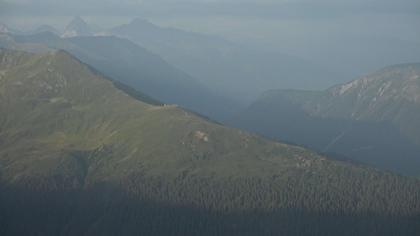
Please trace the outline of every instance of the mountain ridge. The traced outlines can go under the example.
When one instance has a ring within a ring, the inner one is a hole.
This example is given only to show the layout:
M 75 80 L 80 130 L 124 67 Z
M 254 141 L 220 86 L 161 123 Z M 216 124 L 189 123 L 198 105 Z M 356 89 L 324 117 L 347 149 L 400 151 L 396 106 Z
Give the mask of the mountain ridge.
M 344 84 L 334 86 L 324 91 L 280 90 L 271 90 L 261 95 L 259 99 L 246 110 L 231 120 L 231 124 L 235 124 L 235 119 L 238 118 L 237 126 L 249 129 L 270 137 L 289 141 L 314 148 L 325 152 L 332 151 L 360 161 L 366 161 L 370 164 L 412 175 L 418 175 L 420 170 L 415 168 L 420 162 L 418 156 L 420 127 L 418 123 L 420 119 L 419 109 L 420 87 L 420 63 L 409 63 L 387 67 L 371 74 Z M 269 126 L 278 128 L 270 130 Z M 387 137 L 394 137 L 394 141 Z M 398 163 L 399 157 L 402 163 Z M 286 124 L 291 125 L 288 129 Z M 274 116 L 271 118 L 263 116 Z
M 209 89 L 190 75 L 169 64 L 163 59 L 157 55 L 135 44 L 128 40 L 114 36 L 93 36 L 75 37 L 63 39 L 51 33 L 46 32 L 41 34 L 18 36 L 8 36 L 10 40 L 0 40 L 0 45 L 3 41 L 4 47 L 17 48 L 21 47 L 25 50 L 37 52 L 43 50 L 49 50 L 46 47 L 66 50 L 105 75 L 137 89 L 141 89 L 145 94 L 151 94 L 160 101 L 170 104 L 177 104 L 186 108 L 197 112 L 216 120 L 224 120 L 234 109 L 237 102 L 223 96 Z
M 333 235 L 346 229 L 349 235 L 397 232 L 408 234 L 416 231 L 420 226 L 417 221 L 420 210 L 420 181 L 369 168 L 328 159 L 304 148 L 273 142 L 243 131 L 215 124 L 175 106 L 154 106 L 136 99 L 117 88 L 111 81 L 96 74 L 69 54 L 62 51 L 39 54 L 0 50 L 0 160 L 0 209 L 0 229 L 6 235 L 35 233 L 80 235 L 94 232 L 107 235 L 120 233 L 158 235 L 169 233 L 175 235 L 195 235 L 199 233 L 230 235 L 256 234 L 271 235 L 283 232 L 290 235 L 312 235 L 316 232 Z M 25 217 L 16 212 L 27 211 Z M 382 196 L 380 201 L 370 196 Z M 181 222 L 189 222 L 188 227 Z
M 142 46 L 159 55 L 173 65 L 193 76 L 209 88 L 231 96 L 235 99 L 247 102 L 251 100 L 261 92 L 273 87 L 311 87 L 324 88 L 333 77 L 333 73 L 315 64 L 296 57 L 281 53 L 250 48 L 229 41 L 219 37 L 171 28 L 160 27 L 142 19 L 138 19 L 111 29 L 107 33 L 128 39 Z M 318 78 L 323 82 L 315 83 Z M 143 27 L 145 21 L 147 26 Z
M 65 28 L 64 33 L 60 36 L 65 38 L 69 37 L 84 36 L 90 36 L 94 34 L 92 29 L 91 28 L 80 16 L 75 16 Z

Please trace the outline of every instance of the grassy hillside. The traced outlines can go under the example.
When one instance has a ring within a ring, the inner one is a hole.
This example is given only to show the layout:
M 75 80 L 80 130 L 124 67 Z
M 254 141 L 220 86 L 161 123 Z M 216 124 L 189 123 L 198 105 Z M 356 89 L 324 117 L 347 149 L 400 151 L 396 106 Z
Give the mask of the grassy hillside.
M 63 51 L 40 55 L 0 50 L 0 234 L 5 235 L 56 235 L 60 234 L 81 235 L 122 235 L 282 235 L 414 235 L 420 228 L 420 182 L 358 165 L 331 160 L 303 148 L 272 142 L 236 129 L 226 128 L 174 106 L 152 105 L 137 91 L 135 96 L 126 93 L 127 88 L 119 86 L 95 73 L 86 66 Z
M 127 40 L 112 36 L 73 37 L 64 39 L 48 32 L 44 32 L 39 34 L 14 36 L 6 35 L 0 39 L 0 44 L 5 48 L 26 50 L 38 52 L 42 49 L 46 50 L 57 49 L 65 50 L 83 62 L 88 64 L 103 74 L 115 80 L 130 86 L 154 97 L 167 104 L 177 104 L 181 106 L 195 111 L 218 120 L 223 120 L 232 114 L 237 106 L 236 102 L 215 92 L 210 90 L 191 76 L 169 64 L 157 55 Z

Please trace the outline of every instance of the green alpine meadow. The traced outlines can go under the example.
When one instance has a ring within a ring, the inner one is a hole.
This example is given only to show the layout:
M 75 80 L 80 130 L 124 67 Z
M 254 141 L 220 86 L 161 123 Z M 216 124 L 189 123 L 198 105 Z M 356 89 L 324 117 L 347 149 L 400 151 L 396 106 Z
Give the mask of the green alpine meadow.
M 279 231 L 288 234 L 343 234 L 353 235 L 368 232 L 383 234 L 388 232 L 413 233 L 418 229 L 420 181 L 357 165 L 333 160 L 303 148 L 270 141 L 236 129 L 228 128 L 175 106 L 162 104 L 134 90 L 130 90 L 99 74 L 64 51 L 36 54 L 7 50 L 0 52 L 1 140 L 0 164 L 1 182 L 1 234 L 91 234 L 110 235 L 120 232 L 135 234 L 158 235 L 162 234 L 187 235 L 205 234 L 212 235 L 272 234 Z M 31 227 L 19 227 L 23 224 Z

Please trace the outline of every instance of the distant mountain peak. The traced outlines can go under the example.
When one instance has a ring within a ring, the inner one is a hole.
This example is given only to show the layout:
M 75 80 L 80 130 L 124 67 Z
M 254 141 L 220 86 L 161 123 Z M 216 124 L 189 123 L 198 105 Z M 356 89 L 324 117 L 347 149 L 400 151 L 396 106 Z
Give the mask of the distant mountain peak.
M 62 36 L 62 37 L 66 37 L 85 36 L 89 36 L 93 35 L 93 33 L 91 27 L 79 16 L 75 16 L 72 21 L 66 26 L 65 31 Z
M 39 26 L 39 27 L 35 29 L 33 33 L 38 33 L 47 32 L 52 33 L 58 35 L 60 34 L 59 30 L 58 30 L 53 27 L 49 25 L 43 25 Z
M 137 17 L 133 19 L 130 23 L 131 24 L 148 24 L 153 25 L 151 22 L 146 19 L 139 17 Z
M 149 21 L 143 18 L 138 17 L 134 19 L 129 23 L 129 25 L 138 27 L 147 28 L 158 28 L 158 27 Z
M 67 27 L 83 26 L 88 26 L 88 24 L 79 16 L 75 16 L 77 17 L 74 17 L 70 23 L 69 23 Z
M 6 25 L 2 23 L 0 23 L 0 33 L 10 33 L 10 30 L 7 25 Z
M 135 38 L 149 38 L 152 36 L 150 35 L 160 34 L 163 30 L 158 26 L 145 19 L 137 17 L 128 23 L 113 28 L 108 32 L 105 34 L 110 34 L 117 35 L 121 37 L 123 37 L 132 38 L 132 34 L 136 35 Z

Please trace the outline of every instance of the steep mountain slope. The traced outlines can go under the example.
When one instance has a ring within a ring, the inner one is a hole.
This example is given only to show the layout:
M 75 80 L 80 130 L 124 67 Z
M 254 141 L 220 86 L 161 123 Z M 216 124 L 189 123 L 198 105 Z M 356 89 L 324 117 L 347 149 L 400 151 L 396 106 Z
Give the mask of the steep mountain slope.
M 171 64 L 192 75 L 210 88 L 244 100 L 252 100 L 262 92 L 272 88 L 325 88 L 331 85 L 335 75 L 327 70 L 301 59 L 280 53 L 250 49 L 217 37 L 179 30 L 171 28 L 162 28 L 142 19 L 136 19 L 128 24 L 113 28 L 108 33 L 127 38 L 161 56 Z
M 372 164 L 379 167 L 398 171 L 401 173 L 419 176 L 420 170 L 420 64 L 404 64 L 388 67 L 370 75 L 343 85 L 336 86 L 324 92 L 296 91 L 271 91 L 267 93 L 245 111 L 232 120 L 236 125 L 273 137 L 308 146 L 326 152 L 334 152 L 355 160 Z
M 109 36 L 75 37 L 64 39 L 50 33 L 41 33 L 41 34 L 18 36 L 10 36 L 15 43 L 13 49 L 20 48 L 15 45 L 22 45 L 22 49 L 27 49 L 29 45 L 38 45 L 33 47 L 35 49 L 43 45 L 50 48 L 63 49 L 69 52 L 75 56 L 80 60 L 92 66 L 100 72 L 108 76 L 142 91 L 148 94 L 153 94 L 154 97 L 166 103 L 172 104 L 176 104 L 195 111 L 218 120 L 224 120 L 235 112 L 238 106 L 235 102 L 208 89 L 200 83 L 194 78 L 170 65 L 158 56 L 125 39 Z M 0 39 L 0 46 L 3 40 Z M 10 43 L 3 43 L 10 46 Z
M 238 130 L 224 127 L 173 106 L 163 106 L 144 95 L 114 83 L 91 71 L 89 67 L 62 51 L 40 55 L 0 50 L 0 231 L 2 235 L 197 235 L 393 235 L 414 235 L 420 228 L 420 182 L 364 167 L 330 160 L 305 149 L 265 140 Z
M 331 94 L 330 101 L 323 101 L 318 103 L 317 113 L 325 116 L 338 118 L 349 117 L 356 120 L 369 121 L 384 121 L 393 123 L 405 134 L 411 138 L 420 146 L 420 64 L 405 64 L 388 67 L 374 74 L 347 84 L 332 88 L 329 92 Z M 349 109 L 343 109 L 350 100 L 352 104 Z
M 9 33 L 10 29 L 4 24 L 0 24 L 0 32 L 3 33 Z

